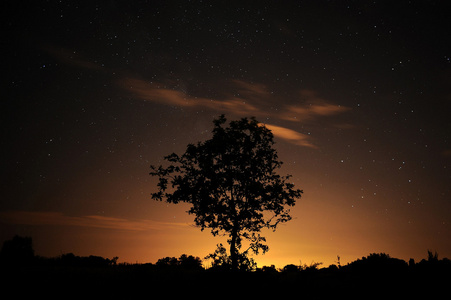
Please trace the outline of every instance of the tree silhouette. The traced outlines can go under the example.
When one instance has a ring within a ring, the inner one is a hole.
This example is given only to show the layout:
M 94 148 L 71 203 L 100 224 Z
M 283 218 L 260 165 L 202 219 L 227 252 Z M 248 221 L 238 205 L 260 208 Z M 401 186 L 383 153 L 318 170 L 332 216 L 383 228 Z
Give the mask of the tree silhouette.
M 296 199 L 301 197 L 302 190 L 295 189 L 293 183 L 289 182 L 291 175 L 281 176 L 275 172 L 283 164 L 278 158 L 271 131 L 253 118 L 231 121 L 228 127 L 222 127 L 227 121 L 223 114 L 214 121 L 213 137 L 206 141 L 188 145 L 185 153 L 180 156 L 174 153 L 164 157 L 171 164 L 166 167 L 152 165 L 150 175 L 158 177 L 158 192 L 152 194 L 152 198 L 160 201 L 164 199 L 170 203 L 186 202 L 192 205 L 187 213 L 195 215 L 195 224 L 203 230 L 208 227 L 214 235 L 225 235 L 229 237 L 231 265 L 232 269 L 237 270 L 240 255 L 246 255 L 250 249 L 257 255 L 261 249 L 264 254 L 269 249 L 260 233 L 263 228 L 276 229 L 278 224 L 291 220 L 290 211 L 286 206 L 294 206 Z M 250 244 L 248 249 L 239 254 L 243 239 L 248 240 Z M 173 188 L 168 188 L 169 182 Z

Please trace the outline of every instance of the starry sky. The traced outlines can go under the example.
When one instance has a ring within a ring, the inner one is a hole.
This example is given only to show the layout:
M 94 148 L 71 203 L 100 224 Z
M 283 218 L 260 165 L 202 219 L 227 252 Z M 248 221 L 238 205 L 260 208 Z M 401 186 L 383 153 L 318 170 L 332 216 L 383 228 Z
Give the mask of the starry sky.
M 182 154 L 187 144 L 210 139 L 213 119 L 224 113 L 229 120 L 254 116 L 274 133 L 279 159 L 284 162 L 280 174 L 292 174 L 296 187 L 304 190 L 303 196 L 292 210 L 293 220 L 273 232 L 265 232 L 270 250 L 263 256 L 254 257 L 259 265 L 322 262 L 326 266 L 336 262 L 339 254 L 342 264 L 375 252 L 383 252 L 404 260 L 425 258 L 428 250 L 437 251 L 440 257 L 451 257 L 451 76 L 451 25 L 447 1 L 28 1 L 2 1 L 2 46 L 1 159 L 0 242 L 15 235 L 32 236 L 36 254 L 49 257 L 71 252 L 81 255 L 119 256 L 119 262 L 154 262 L 161 257 L 188 254 L 203 257 L 214 251 L 216 244 L 225 241 L 193 227 L 193 217 L 186 214 L 187 204 L 172 205 L 151 200 L 150 194 L 156 190 L 156 179 L 149 176 L 149 165 L 162 163 L 164 156 L 173 152 Z

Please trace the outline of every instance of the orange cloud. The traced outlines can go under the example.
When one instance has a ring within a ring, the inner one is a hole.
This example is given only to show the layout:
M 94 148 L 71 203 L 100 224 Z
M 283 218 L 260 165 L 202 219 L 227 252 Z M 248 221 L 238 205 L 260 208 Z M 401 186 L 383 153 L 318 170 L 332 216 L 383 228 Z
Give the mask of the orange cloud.
M 301 121 L 312 120 L 324 116 L 330 116 L 339 114 L 350 110 L 350 108 L 332 103 L 323 99 L 317 95 L 316 91 L 306 90 L 300 90 L 300 100 L 302 101 L 302 105 L 288 105 L 285 109 L 281 114 L 281 119 L 293 121 Z
M 256 115 L 260 112 L 256 107 L 245 100 L 237 97 L 233 97 L 225 100 L 216 100 L 207 98 L 190 96 L 183 92 L 167 88 L 166 86 L 158 83 L 151 83 L 138 79 L 129 78 L 121 81 L 120 84 L 126 89 L 134 94 L 141 99 L 167 105 L 172 105 L 180 107 L 199 107 L 213 109 L 221 109 L 231 113 L 249 115 Z
M 325 103 L 321 104 L 314 104 L 310 106 L 310 111 L 315 114 L 318 115 L 327 116 L 336 114 L 341 113 L 348 110 L 350 108 L 348 108 L 338 105 L 328 103 Z
M 293 144 L 312 148 L 318 148 L 313 144 L 309 141 L 310 137 L 309 136 L 287 128 L 274 125 L 266 124 L 264 124 L 266 128 L 268 128 L 274 135 L 275 136 L 285 140 Z
M 3 222 L 11 224 L 32 225 L 70 226 L 75 226 L 97 228 L 134 231 L 159 230 L 174 227 L 185 227 L 191 225 L 184 223 L 177 223 L 161 222 L 150 220 L 130 220 L 119 218 L 108 217 L 96 215 L 84 216 L 78 217 L 65 215 L 59 212 L 38 212 L 16 211 L 9 211 L 5 212 L 0 212 L 0 216 Z

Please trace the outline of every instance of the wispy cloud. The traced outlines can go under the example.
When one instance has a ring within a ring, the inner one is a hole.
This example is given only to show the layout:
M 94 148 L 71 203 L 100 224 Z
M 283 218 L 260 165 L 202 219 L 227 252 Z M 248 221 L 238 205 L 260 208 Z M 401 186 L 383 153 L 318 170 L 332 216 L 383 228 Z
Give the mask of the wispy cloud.
M 300 121 L 309 122 L 317 119 L 321 117 L 331 116 L 340 114 L 350 110 L 350 108 L 343 106 L 335 104 L 320 97 L 315 91 L 309 90 L 304 90 L 299 91 L 299 104 L 286 106 L 284 110 L 281 112 L 280 117 L 281 119 L 300 122 Z
M 232 97 L 225 100 L 217 100 L 209 98 L 190 96 L 184 92 L 168 88 L 164 84 L 151 82 L 150 83 L 140 79 L 131 78 L 127 78 L 120 81 L 120 85 L 139 98 L 143 100 L 168 105 L 182 107 L 194 107 L 215 109 L 219 109 L 228 112 L 238 114 L 253 115 L 259 113 L 259 109 L 242 98 L 236 97 Z
M 84 227 L 109 229 L 133 231 L 160 230 L 170 228 L 179 228 L 188 226 L 192 226 L 185 223 L 178 223 L 162 222 L 150 220 L 131 220 L 120 218 L 107 217 L 98 215 L 80 216 L 67 216 L 60 212 L 43 212 L 21 211 L 8 211 L 4 212 L 0 212 L 0 217 L 4 223 L 12 224 L 29 225 L 73 226 Z
M 311 143 L 310 138 L 309 136 L 287 128 L 269 124 L 264 124 L 266 128 L 267 128 L 276 136 L 287 141 L 296 145 L 308 147 L 312 148 L 316 148 L 318 147 Z
M 309 90 L 301 90 L 299 96 L 299 103 L 296 105 L 278 105 L 278 109 L 268 112 L 268 103 L 273 103 L 277 102 L 264 84 L 252 83 L 236 80 L 233 81 L 233 87 L 236 91 L 235 96 L 230 96 L 220 100 L 188 95 L 186 92 L 177 90 L 160 83 L 148 82 L 141 79 L 131 78 L 125 78 L 119 82 L 122 87 L 133 94 L 140 99 L 156 103 L 180 107 L 193 107 L 219 110 L 225 113 L 243 116 L 252 116 L 259 117 L 270 116 L 272 120 L 280 121 L 303 122 L 313 122 L 320 118 L 340 114 L 349 110 L 349 108 L 343 106 L 337 105 L 318 96 L 316 92 Z M 266 126 L 272 131 L 275 136 L 296 145 L 313 148 L 317 148 L 312 142 L 310 136 L 296 131 L 292 129 L 278 125 L 267 124 Z
M 445 157 L 451 157 L 451 149 L 447 149 L 443 150 L 441 154 Z
M 233 80 L 233 82 L 236 86 L 238 90 L 239 93 L 244 96 L 248 99 L 259 101 L 263 100 L 261 99 L 266 99 L 270 97 L 270 93 L 265 85 L 257 83 L 249 83 L 244 81 L 238 80 Z
M 40 48 L 64 64 L 80 68 L 94 70 L 105 70 L 102 65 L 96 62 L 91 61 L 82 56 L 81 54 L 74 50 L 70 50 L 66 48 L 53 46 L 54 45 L 46 45 Z

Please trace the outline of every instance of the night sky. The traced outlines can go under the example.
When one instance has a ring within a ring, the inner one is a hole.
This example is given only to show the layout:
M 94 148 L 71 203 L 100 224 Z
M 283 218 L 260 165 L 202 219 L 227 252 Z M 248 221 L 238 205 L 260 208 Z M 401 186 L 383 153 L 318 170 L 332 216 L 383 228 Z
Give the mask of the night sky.
M 254 257 L 260 266 L 323 262 L 325 266 L 336 262 L 339 254 L 342 264 L 375 252 L 384 252 L 394 257 L 419 260 L 426 257 L 428 250 L 437 251 L 440 258 L 451 257 L 451 29 L 449 2 L 444 1 L 81 1 L 2 1 L 2 7 L 1 170 L 0 243 L 16 234 L 32 237 L 36 255 L 55 256 L 71 252 L 77 255 L 119 256 L 119 262 L 153 262 L 165 256 L 179 256 L 184 253 L 202 257 L 214 251 L 217 243 L 225 242 L 225 238 L 215 238 L 193 226 L 193 217 L 186 214 L 187 204 L 174 205 L 150 200 L 158 182 L 149 175 L 151 164 L 158 165 L 164 156 L 173 152 L 182 154 L 187 144 L 210 139 L 213 119 L 224 113 L 229 120 L 253 116 L 273 131 L 280 160 L 284 162 L 280 175 L 291 174 L 296 187 L 304 190 L 303 196 L 292 210 L 293 219 L 274 233 L 265 231 L 270 251 L 263 256 Z

